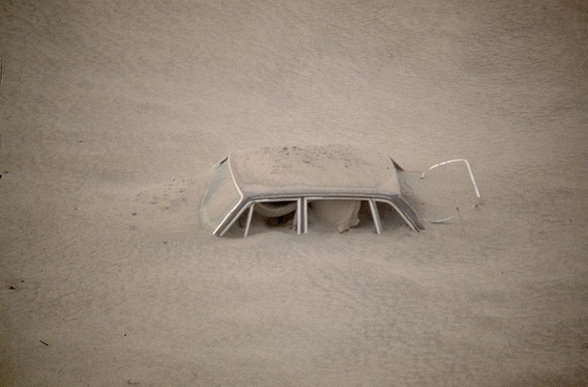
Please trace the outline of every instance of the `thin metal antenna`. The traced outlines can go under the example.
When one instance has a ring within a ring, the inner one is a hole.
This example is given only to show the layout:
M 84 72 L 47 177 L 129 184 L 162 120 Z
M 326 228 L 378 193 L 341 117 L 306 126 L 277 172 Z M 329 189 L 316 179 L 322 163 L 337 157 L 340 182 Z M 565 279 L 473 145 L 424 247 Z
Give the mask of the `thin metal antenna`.
M 430 220 L 431 225 L 432 224 L 440 224 L 445 223 L 449 221 L 454 218 L 456 217 L 454 216 L 449 216 L 451 217 L 443 218 L 444 219 Z
M 459 207 L 456 207 L 457 212 L 462 233 L 464 232 L 464 228 L 462 222 L 461 213 L 460 215 Z
M 428 170 L 427 170 L 423 172 L 420 178 L 422 179 L 424 178 L 426 173 L 431 170 L 440 166 L 456 162 L 464 162 L 466 165 L 472 182 L 475 190 L 476 195 L 479 200 L 481 199 L 480 193 L 474 176 L 472 170 L 468 161 L 464 159 L 455 159 L 447 161 L 431 166 Z

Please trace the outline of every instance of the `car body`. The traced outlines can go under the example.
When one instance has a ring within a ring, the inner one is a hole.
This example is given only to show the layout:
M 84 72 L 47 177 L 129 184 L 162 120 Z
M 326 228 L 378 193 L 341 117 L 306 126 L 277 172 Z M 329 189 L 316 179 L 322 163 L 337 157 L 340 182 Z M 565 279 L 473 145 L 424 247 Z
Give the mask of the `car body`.
M 403 169 L 389 156 L 374 150 L 344 145 L 328 145 L 324 146 L 300 146 L 270 147 L 232 152 L 213 167 L 213 173 L 201 209 L 202 222 L 213 230 L 214 235 L 223 236 L 241 216 L 246 216 L 244 236 L 248 235 L 253 213 L 277 217 L 294 212 L 294 224 L 298 234 L 307 233 L 309 203 L 323 201 L 343 201 L 351 206 L 339 205 L 340 209 L 347 208 L 350 214 L 355 203 L 368 202 L 376 233 L 381 233 L 381 223 L 377 203 L 390 205 L 413 231 L 424 229 L 423 223 L 417 213 L 402 195 L 403 189 L 397 175 Z M 342 230 L 351 227 L 343 225 Z

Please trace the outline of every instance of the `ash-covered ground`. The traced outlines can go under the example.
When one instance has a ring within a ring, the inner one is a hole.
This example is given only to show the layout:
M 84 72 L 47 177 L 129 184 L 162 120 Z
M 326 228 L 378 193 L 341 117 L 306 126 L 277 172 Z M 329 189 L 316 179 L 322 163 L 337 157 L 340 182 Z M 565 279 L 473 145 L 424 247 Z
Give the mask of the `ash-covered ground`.
M 333 1 L 42 1 L 1 2 L 0 7 L 0 51 L 3 69 L 0 90 L 0 338 L 0 386 L 588 386 L 588 80 L 588 7 L 585 1 Z M 446 224 L 430 225 L 420 234 L 393 220 L 380 236 L 362 227 L 341 234 L 319 227 L 300 237 L 283 228 L 264 228 L 245 239 L 213 237 L 197 216 L 211 166 L 231 150 L 261 146 L 330 144 L 355 144 L 384 151 L 415 175 L 438 162 L 458 157 L 470 160 L 482 194 L 482 206 L 469 208 L 476 201 L 465 167 L 456 164 L 435 169 L 415 187 L 423 201 L 421 212 L 427 221 L 460 214 Z

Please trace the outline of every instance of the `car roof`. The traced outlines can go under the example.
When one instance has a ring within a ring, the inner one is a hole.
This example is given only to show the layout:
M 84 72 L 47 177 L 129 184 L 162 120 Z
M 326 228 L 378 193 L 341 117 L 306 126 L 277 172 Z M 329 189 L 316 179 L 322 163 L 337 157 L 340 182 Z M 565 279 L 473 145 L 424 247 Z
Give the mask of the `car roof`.
M 359 195 L 382 196 L 401 195 L 396 169 L 401 169 L 385 154 L 372 149 L 346 145 L 326 145 L 324 146 L 287 146 L 235 151 L 230 154 L 228 160 L 234 181 L 244 197 L 270 196 L 349 195 Z

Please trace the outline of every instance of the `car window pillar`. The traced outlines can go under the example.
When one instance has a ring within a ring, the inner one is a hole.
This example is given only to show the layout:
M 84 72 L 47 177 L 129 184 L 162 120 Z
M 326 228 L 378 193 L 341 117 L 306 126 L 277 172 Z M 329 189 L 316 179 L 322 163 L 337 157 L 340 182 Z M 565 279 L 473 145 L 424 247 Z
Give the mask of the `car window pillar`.
M 303 219 L 302 210 L 303 212 L 302 206 L 302 202 L 303 202 L 301 198 L 298 198 L 297 201 L 296 221 L 296 226 L 297 234 L 300 235 L 302 231 L 301 229 L 302 227 L 302 217 Z
M 228 224 L 222 230 L 219 235 L 221 237 L 225 235 L 225 234 L 233 225 L 239 218 L 244 210 L 243 208 L 242 210 L 240 210 L 238 214 L 232 218 Z
M 375 230 L 377 234 L 381 234 L 381 222 L 379 214 L 376 203 L 373 199 L 369 199 L 369 204 L 375 226 Z
M 251 203 L 251 204 L 248 211 L 245 229 L 243 238 L 244 237 L 245 239 L 248 235 L 252 218 L 255 203 Z
M 308 233 L 308 200 L 306 197 L 302 198 L 302 233 L 304 234 Z

